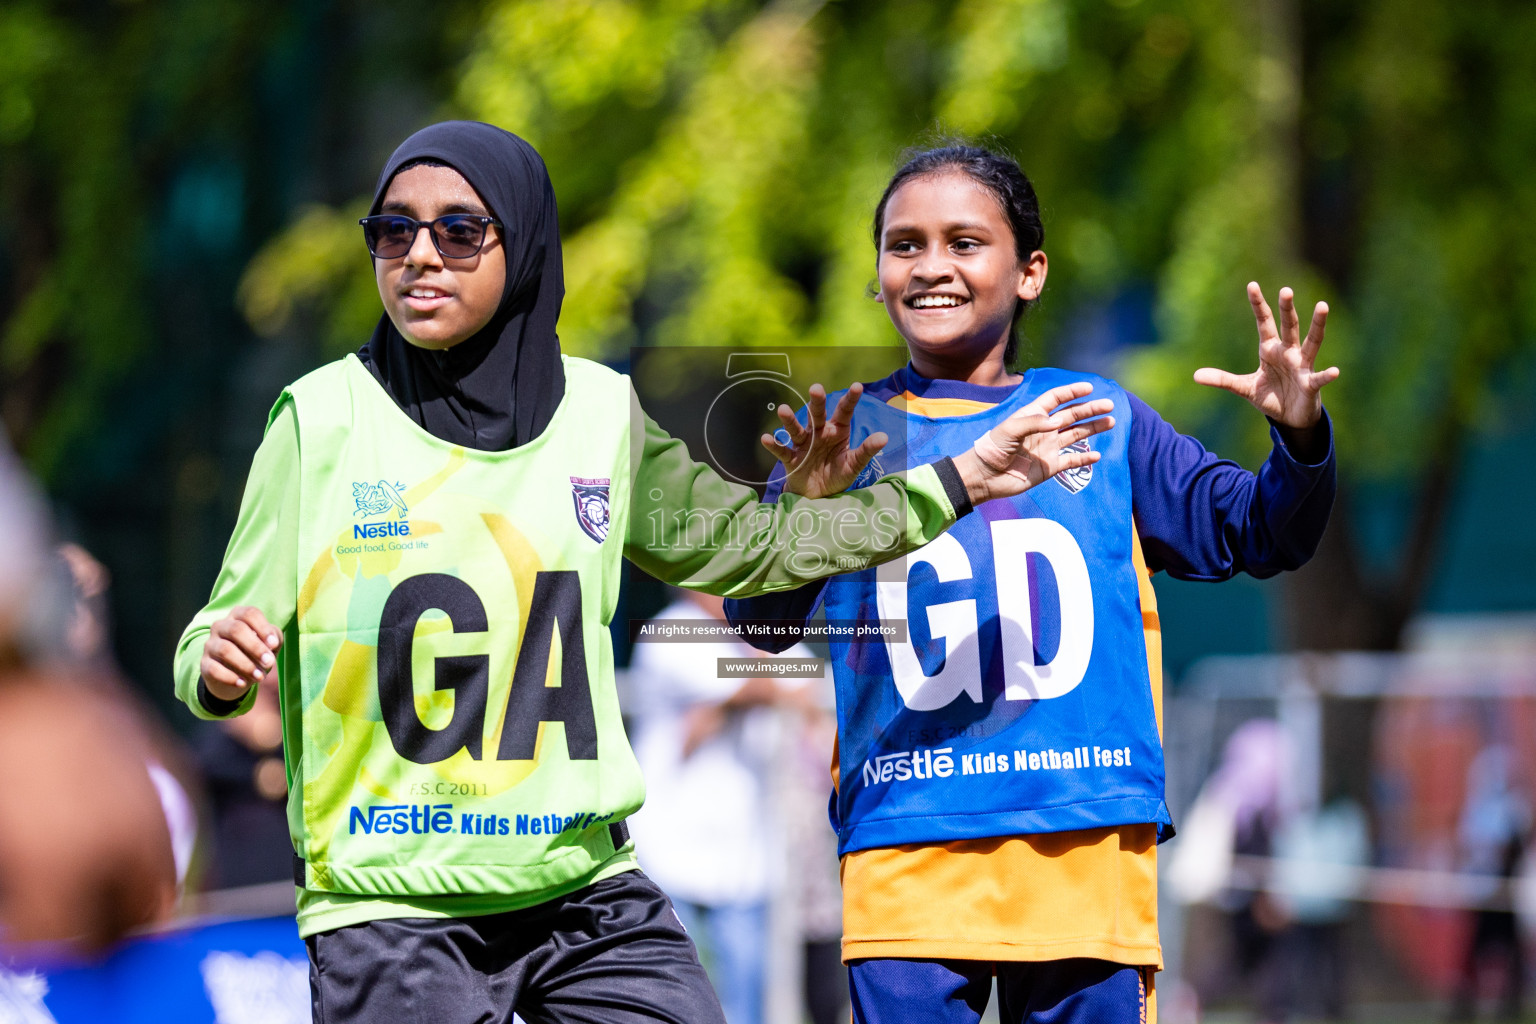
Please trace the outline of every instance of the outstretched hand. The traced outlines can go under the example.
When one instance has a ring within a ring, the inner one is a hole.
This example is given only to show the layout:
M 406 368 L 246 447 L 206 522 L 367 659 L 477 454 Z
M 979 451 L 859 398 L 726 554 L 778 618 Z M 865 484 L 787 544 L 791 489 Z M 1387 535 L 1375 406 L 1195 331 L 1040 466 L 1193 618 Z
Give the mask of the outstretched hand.
M 848 448 L 852 417 L 863 390 L 861 383 L 853 383 L 837 403 L 830 418 L 825 415 L 826 391 L 819 383 L 809 387 L 808 422 L 802 425 L 788 405 L 780 405 L 776 411 L 791 442 L 784 445 L 770 435 L 762 435 L 761 444 L 783 464 L 786 474 L 783 491 L 815 498 L 840 493 L 852 485 L 867 464 L 887 444 L 888 436 L 882 432 L 873 433 L 855 449 Z
M 1321 389 L 1339 377 L 1337 366 L 1314 372 L 1314 364 L 1323 340 L 1328 310 L 1327 303 L 1317 302 L 1307 336 L 1302 340 L 1292 289 L 1283 287 L 1279 292 L 1280 318 L 1278 326 L 1259 285 L 1250 281 L 1246 290 L 1254 312 L 1259 336 L 1259 368 L 1245 376 L 1206 366 L 1194 373 L 1195 382 L 1229 391 L 1243 398 L 1268 418 L 1294 430 L 1304 431 L 1318 423 L 1322 412 Z
M 1071 405 L 1057 411 L 1061 404 L 1085 397 L 1094 389 L 1090 383 L 1080 382 L 1051 389 L 981 437 L 973 448 L 954 460 L 974 506 L 994 498 L 1018 495 L 1061 472 L 1090 465 L 1101 457 L 1096 450 L 1072 451 L 1069 446 L 1114 427 L 1114 418 L 1107 415 L 1113 408 L 1112 400 L 1103 399 Z

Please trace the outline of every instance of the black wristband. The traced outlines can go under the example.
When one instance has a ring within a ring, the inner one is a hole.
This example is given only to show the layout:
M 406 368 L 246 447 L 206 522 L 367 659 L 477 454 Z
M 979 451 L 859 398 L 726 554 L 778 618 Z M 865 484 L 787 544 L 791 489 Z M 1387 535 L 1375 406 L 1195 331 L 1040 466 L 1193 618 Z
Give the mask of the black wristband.
M 956 514 L 957 519 L 962 518 L 974 509 L 966 487 L 954 462 L 953 458 L 946 456 L 932 463 L 934 469 Z
M 228 717 L 238 709 L 244 701 L 244 696 L 231 700 L 219 698 L 212 694 L 203 679 L 199 677 L 197 688 L 197 698 L 200 705 L 210 714 L 217 717 Z

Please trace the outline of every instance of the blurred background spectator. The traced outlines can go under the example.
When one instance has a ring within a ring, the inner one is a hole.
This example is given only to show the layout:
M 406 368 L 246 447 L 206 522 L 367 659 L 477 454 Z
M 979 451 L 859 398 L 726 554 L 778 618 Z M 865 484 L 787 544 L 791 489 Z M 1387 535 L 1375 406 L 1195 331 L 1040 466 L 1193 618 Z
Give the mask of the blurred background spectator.
M 1481 749 L 1466 770 L 1467 783 L 1459 830 L 1463 872 L 1487 877 L 1489 883 L 1477 894 L 1487 898 L 1508 894 L 1524 859 L 1532 828 L 1532 811 L 1528 797 L 1515 778 L 1514 752 L 1499 743 Z M 1519 1020 L 1522 1016 L 1526 966 L 1521 930 L 1512 906 L 1482 907 L 1472 912 L 1472 926 L 1454 996 L 1451 1014 L 1453 1020 L 1475 1020 L 1483 970 L 1491 963 L 1497 970 L 1499 998 L 1498 1012 L 1502 1019 Z
M 787 755 L 782 766 L 779 812 L 783 822 L 786 851 L 786 899 L 794 901 L 794 917 L 803 946 L 803 974 L 804 1006 L 812 1024 L 837 1024 L 848 1019 L 849 991 L 841 956 L 842 918 L 836 835 L 828 820 L 828 799 L 831 791 L 832 755 L 836 735 L 835 696 L 829 678 L 806 680 L 806 699 L 794 701 L 790 714 L 781 719 L 789 734 L 786 738 Z M 784 656 L 804 656 L 810 652 L 801 648 Z
M 1274 986 L 1266 995 L 1266 1020 L 1285 1021 L 1299 1014 L 1307 1018 L 1333 1021 L 1349 1019 L 1349 972 L 1351 953 L 1345 941 L 1347 923 L 1355 916 L 1356 900 L 1361 895 L 1360 870 L 1372 864 L 1368 824 L 1361 806 L 1347 795 L 1339 794 L 1319 808 L 1302 809 L 1283 822 L 1274 844 L 1273 902 L 1279 926 Z
M 30 651 L 40 646 L 37 636 L 40 631 L 38 608 L 46 602 L 39 599 L 47 583 L 47 529 L 43 505 L 32 482 L 23 472 L 4 437 L 0 435 L 0 667 L 13 667 L 26 659 Z
M 1217 999 L 1235 982 L 1248 982 L 1267 1020 L 1282 1015 L 1287 983 L 1278 953 L 1278 939 L 1286 923 L 1282 909 L 1268 890 L 1269 862 L 1275 851 L 1275 837 L 1282 827 L 1284 779 L 1294 770 L 1288 739 L 1276 720 L 1257 717 L 1241 724 L 1226 741 L 1218 767 L 1206 781 L 1181 825 L 1181 839 L 1168 870 L 1168 883 L 1185 903 L 1213 902 L 1228 915 L 1229 955 L 1223 961 L 1204 964 L 1198 982 Z
M 765 657 L 740 641 L 704 643 L 655 641 L 637 644 L 626 687 L 631 736 L 647 787 L 646 805 L 629 819 L 643 869 L 667 892 L 700 950 L 731 1024 L 759 1024 L 764 1020 L 765 981 L 776 956 L 771 918 L 775 900 L 796 934 L 792 947 L 817 1022 L 839 1012 L 841 959 L 826 946 L 840 938 L 840 905 L 836 892 L 836 843 L 825 817 L 831 753 L 830 682 L 824 679 L 721 676 L 720 660 Z M 725 624 L 721 598 L 684 591 L 656 618 Z M 783 656 L 806 658 L 812 653 L 801 645 Z
M 146 769 L 147 751 L 137 742 L 133 726 L 78 679 L 13 671 L 0 681 L 0 777 L 9 781 L 0 791 L 0 947 L 48 945 L 66 952 L 98 951 L 134 928 L 165 919 L 172 911 L 176 893 L 175 867 L 169 833 L 158 793 Z
M 237 718 L 201 724 L 196 739 L 196 756 L 211 805 L 212 821 L 212 847 L 208 886 L 231 887 L 292 880 L 292 847 L 286 813 L 288 790 L 282 743 L 282 728 L 276 686 L 259 687 L 251 709 Z
M 131 929 L 167 918 L 174 906 L 179 866 L 185 870 L 191 842 L 181 843 L 181 864 L 174 854 L 178 839 L 190 839 L 190 807 L 184 791 L 161 767 L 131 702 L 90 656 L 93 625 L 81 621 L 72 578 L 56 587 L 46 521 L 30 482 L 18 471 L 5 444 L 0 443 L 0 742 L 0 880 L 0 951 L 50 949 L 56 952 L 98 951 Z

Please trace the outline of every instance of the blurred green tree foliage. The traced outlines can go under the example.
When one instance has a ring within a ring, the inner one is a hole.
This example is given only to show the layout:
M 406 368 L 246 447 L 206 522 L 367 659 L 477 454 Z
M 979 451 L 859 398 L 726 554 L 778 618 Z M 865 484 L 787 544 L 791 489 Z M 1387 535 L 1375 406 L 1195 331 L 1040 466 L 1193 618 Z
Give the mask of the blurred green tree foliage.
M 235 276 L 277 220 L 289 218 L 294 192 L 324 190 L 328 154 L 314 136 L 332 127 L 343 140 L 366 133 L 325 122 L 382 79 L 400 88 L 402 109 L 416 107 L 421 57 L 447 66 L 463 3 L 440 3 L 425 34 L 408 25 L 412 5 L 396 0 L 368 5 L 354 0 L 283 0 L 262 6 L 235 0 L 161 0 L 155 3 L 18 0 L 0 6 L 0 265 L 5 306 L 0 321 L 0 412 L 36 470 L 52 479 L 64 454 L 102 423 L 103 401 L 137 371 L 172 354 L 164 336 L 199 327 L 201 278 L 232 266 Z M 227 311 L 233 282 L 225 282 L 219 312 Z M 204 336 L 206 353 L 220 349 Z
M 1070 361 L 1074 323 L 1141 286 L 1151 294 L 1153 344 L 1123 350 L 1119 374 L 1180 427 L 1254 463 L 1268 444 L 1246 406 L 1190 383 L 1199 365 L 1249 369 L 1255 342 L 1243 284 L 1295 284 L 1304 307 L 1324 298 L 1335 308 L 1326 358 L 1346 373 L 1330 394 L 1346 484 L 1324 555 L 1294 582 L 1289 631 L 1306 646 L 1392 648 L 1423 594 L 1463 450 L 1493 411 L 1489 384 L 1534 338 L 1536 70 L 1518 40 L 1536 37 L 1536 8 L 1521 2 L 1262 0 L 1015 0 L 743 3 L 738 0 L 499 0 L 485 4 L 475 47 L 458 75 L 455 109 L 525 134 L 547 158 L 565 213 L 569 290 L 561 327 L 568 351 L 607 358 L 631 344 L 878 344 L 893 341 L 886 319 L 865 293 L 874 269 L 868 219 L 898 152 L 934 129 L 997 141 L 1018 156 L 1043 198 L 1052 271 L 1048 296 L 1029 324 L 1028 359 Z M 332 295 L 366 296 L 366 267 L 351 259 L 353 209 L 309 212 L 259 258 L 246 279 L 246 307 L 260 328 L 282 323 L 284 296 L 326 281 Z M 1371 571 L 1352 536 L 1349 515 L 1354 488 L 1387 479 L 1406 486 L 1412 506 L 1407 534 L 1388 571 Z M 330 307 L 337 347 L 353 346 L 376 314 L 366 301 Z
M 1304 305 L 1325 298 L 1335 309 L 1324 357 L 1345 371 L 1327 397 L 1337 425 L 1345 489 L 1322 556 L 1291 582 L 1291 640 L 1314 647 L 1392 647 L 1423 596 L 1462 452 L 1498 412 L 1490 384 L 1534 346 L 1536 68 L 1521 48 L 1536 32 L 1536 7 L 1516 0 L 1258 0 L 1250 5 L 1217 0 L 486 0 L 468 6 L 465 56 L 454 66 L 440 113 L 492 120 L 529 138 L 548 160 L 565 220 L 568 293 L 560 329 L 566 350 L 603 359 L 636 344 L 887 344 L 897 339 L 866 289 L 874 274 L 869 215 L 900 150 L 940 130 L 991 140 L 1016 154 L 1042 195 L 1052 272 L 1045 299 L 1029 320 L 1025 360 L 1104 368 L 1091 325 L 1109 321 L 1115 372 L 1181 428 L 1253 464 L 1268 444 L 1248 407 L 1189 381 L 1202 364 L 1248 370 L 1255 348 L 1244 283 L 1294 284 Z M 205 64 L 168 77 L 160 67 L 90 85 L 64 77 L 54 102 L 83 118 L 43 123 L 40 91 L 53 55 L 93 46 L 68 19 L 22 5 L 0 14 L 0 148 L 33 131 L 53 162 L 35 173 L 67 183 L 56 190 L 61 259 L 12 280 L 2 358 L 24 380 L 62 338 L 74 368 L 108 381 L 139 351 L 143 277 L 98 273 L 145 216 L 130 170 L 141 157 L 121 143 L 130 97 L 185 87 Z M 306 205 L 254 256 L 239 285 L 240 308 L 258 333 L 277 337 L 301 324 L 335 354 L 360 345 L 379 312 L 354 220 L 366 198 Z M 1409 528 L 1388 568 L 1370 565 L 1352 536 L 1350 510 L 1358 492 L 1387 480 L 1407 494 Z M 34 409 L 64 436 L 90 423 L 90 387 Z M 126 32 L 121 65 L 152 62 Z M 81 164 L 94 168 L 78 190 L 66 185 Z M 373 181 L 359 176 L 350 193 L 363 198 Z
M 255 338 L 234 304 L 236 288 L 254 249 L 283 227 L 306 201 L 335 203 L 353 195 L 391 145 L 452 89 L 446 73 L 464 55 L 476 11 L 464 0 L 438 0 L 428 19 L 408 0 L 7 0 L 0 7 L 0 410 L 8 436 L 46 483 L 68 535 L 91 548 L 113 570 L 117 652 L 126 670 L 164 701 L 167 650 L 213 579 L 265 410 L 283 381 L 313 364 L 319 347 L 290 337 L 279 342 Z

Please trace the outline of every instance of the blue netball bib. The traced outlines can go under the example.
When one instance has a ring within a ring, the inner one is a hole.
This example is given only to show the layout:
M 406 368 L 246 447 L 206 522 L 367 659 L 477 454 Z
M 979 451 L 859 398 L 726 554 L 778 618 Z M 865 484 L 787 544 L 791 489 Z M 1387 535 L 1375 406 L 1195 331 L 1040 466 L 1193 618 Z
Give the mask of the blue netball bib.
M 1015 498 L 989 501 L 926 547 L 886 565 L 832 579 L 823 594 L 829 620 L 905 620 L 906 639 L 831 644 L 838 703 L 840 758 L 836 812 L 842 853 L 868 848 L 1153 822 L 1168 834 L 1163 761 L 1150 683 L 1133 548 L 1132 496 L 1126 456 L 1131 410 L 1124 391 L 1106 378 L 1036 368 L 1004 403 L 974 415 L 929 418 L 865 397 L 854 414 L 852 445 L 881 430 L 892 440 L 878 458 L 885 473 L 967 450 L 981 434 L 1052 387 L 1088 379 L 1096 387 L 1091 397 L 1114 399 L 1116 427 L 1087 441 L 1102 454 L 1097 464 L 1046 482 Z

